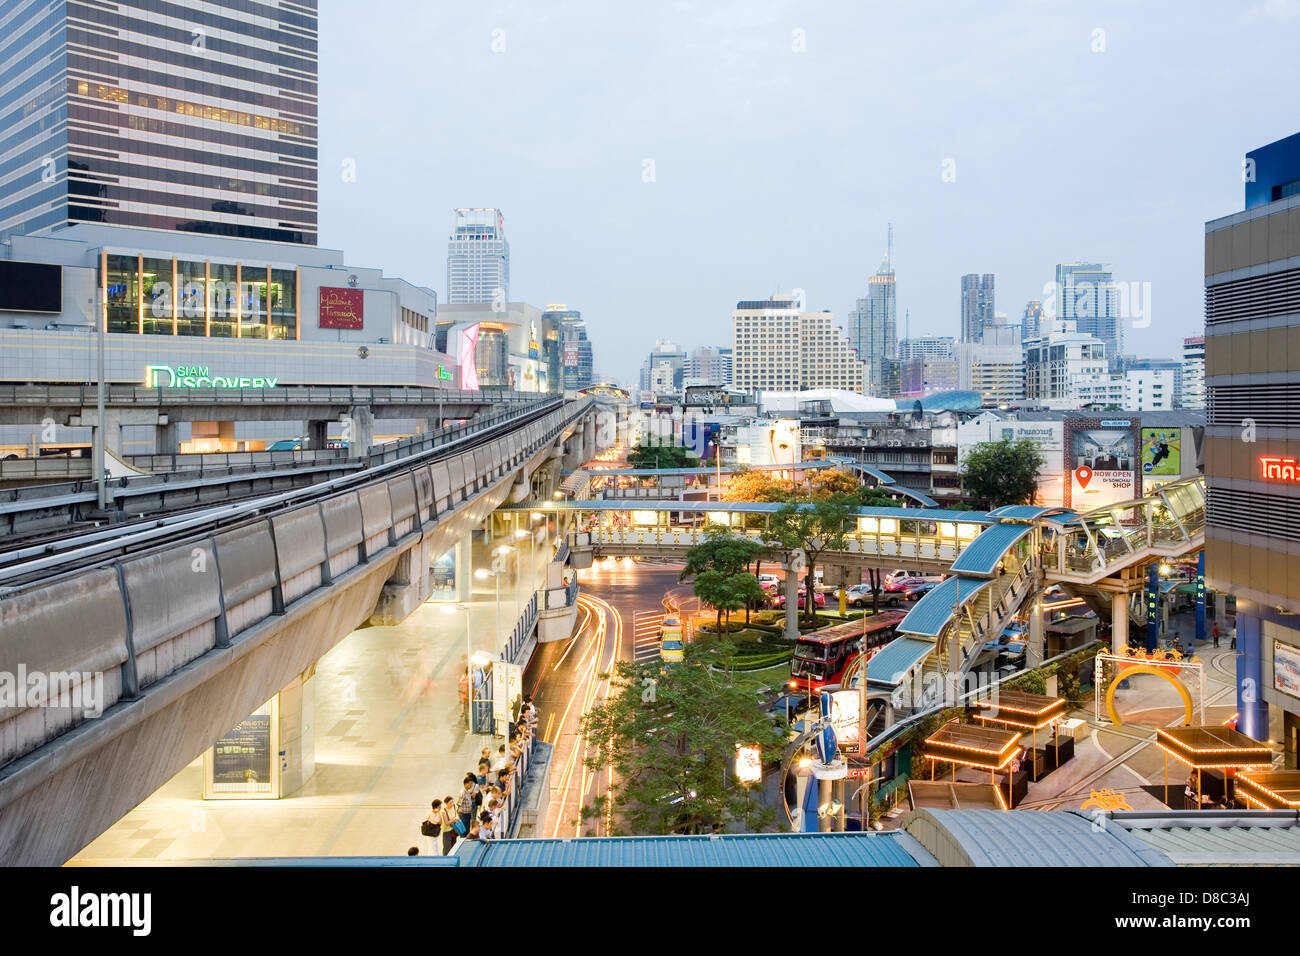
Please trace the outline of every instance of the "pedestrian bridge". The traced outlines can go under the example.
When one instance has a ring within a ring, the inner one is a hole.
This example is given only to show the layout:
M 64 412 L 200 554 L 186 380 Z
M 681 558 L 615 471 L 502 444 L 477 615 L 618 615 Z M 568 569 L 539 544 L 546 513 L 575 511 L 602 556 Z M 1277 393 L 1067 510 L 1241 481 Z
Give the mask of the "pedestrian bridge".
M 913 506 L 936 508 L 938 503 L 924 493 L 898 484 L 893 477 L 882 471 L 846 458 L 830 457 L 786 464 L 720 467 L 704 463 L 691 467 L 668 469 L 578 469 L 565 476 L 560 488 L 568 497 L 581 500 L 652 500 L 675 499 L 689 494 L 700 495 L 717 494 L 720 476 L 751 472 L 787 474 L 797 482 L 803 481 L 810 472 L 832 468 L 852 471 L 868 488 L 877 488 Z
M 136 530 L 96 531 L 0 555 L 0 675 L 41 674 L 69 691 L 63 700 L 0 698 L 0 863 L 61 864 L 194 759 L 229 729 L 309 669 L 325 652 L 368 619 L 387 624 L 401 619 L 430 593 L 429 558 L 442 554 L 503 503 L 537 494 L 531 478 L 537 470 L 560 471 L 562 458 L 581 462 L 596 448 L 591 400 L 534 403 L 508 417 L 402 458 L 289 492 L 192 512 Z M 95 684 L 101 716 L 78 704 Z

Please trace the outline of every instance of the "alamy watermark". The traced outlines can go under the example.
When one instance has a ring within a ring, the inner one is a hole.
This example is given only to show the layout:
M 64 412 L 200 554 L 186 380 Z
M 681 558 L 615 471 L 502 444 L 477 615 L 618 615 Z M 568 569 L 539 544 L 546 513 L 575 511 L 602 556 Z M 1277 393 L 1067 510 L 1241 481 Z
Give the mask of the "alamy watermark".
M 28 671 L 25 664 L 19 663 L 17 673 L 0 670 L 0 709 L 22 710 L 38 708 L 61 708 L 79 710 L 85 718 L 92 719 L 102 716 L 104 705 L 104 672 L 66 672 Z

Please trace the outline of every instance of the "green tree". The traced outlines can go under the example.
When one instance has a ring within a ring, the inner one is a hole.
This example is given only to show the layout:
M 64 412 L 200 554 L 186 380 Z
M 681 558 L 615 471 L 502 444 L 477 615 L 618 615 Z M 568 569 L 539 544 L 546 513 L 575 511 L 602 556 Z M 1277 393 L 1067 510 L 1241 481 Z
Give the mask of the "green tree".
M 633 468 L 663 469 L 692 467 L 700 463 L 700 459 L 686 447 L 646 442 L 632 449 L 627 456 L 628 465 Z
M 849 470 L 837 468 L 830 468 L 810 472 L 806 482 L 809 497 L 818 500 L 826 499 L 839 495 L 850 497 L 858 497 L 864 489 L 859 479 Z
M 962 481 L 967 494 L 988 509 L 1013 504 L 1032 504 L 1036 498 L 1039 471 L 1044 463 L 1039 444 L 1029 438 L 1015 441 L 1005 438 L 999 441 L 977 444 L 967 455 L 962 470 Z
M 696 575 L 693 586 L 694 593 L 705 603 L 715 608 L 718 614 L 717 626 L 720 633 L 728 625 L 731 612 L 745 608 L 747 623 L 749 607 L 764 597 L 764 593 L 755 576 L 745 571 L 729 576 L 720 571 L 708 570 Z
M 858 497 L 862 506 L 869 507 L 903 508 L 903 504 L 882 488 L 864 488 L 860 492 Z
M 761 710 L 755 696 L 730 668 L 735 646 L 725 641 L 706 645 L 686 644 L 684 662 L 664 667 L 618 661 L 607 701 L 591 709 L 582 719 L 582 732 L 593 747 L 586 766 L 599 774 L 613 768 L 615 779 L 609 807 L 623 832 L 658 835 L 706 832 L 740 822 L 753 832 L 771 825 L 775 814 L 750 795 L 752 790 L 761 794 L 761 784 L 739 785 L 734 775 L 737 745 L 758 746 L 765 760 L 779 757 L 786 740 L 780 728 Z
M 805 621 L 810 624 L 815 622 L 815 568 L 819 557 L 823 552 L 844 550 L 847 525 L 852 512 L 857 506 L 857 501 L 841 494 L 821 501 L 791 503 L 783 506 L 776 513 L 767 532 L 768 541 L 775 548 L 787 551 L 803 550 L 807 560 L 805 582 Z M 787 608 L 787 613 L 794 613 L 794 608 Z
M 711 524 L 705 529 L 703 542 L 688 550 L 685 565 L 679 576 L 679 582 L 694 576 L 694 592 L 701 600 L 718 609 L 718 626 L 721 631 L 723 612 L 745 607 L 748 624 L 750 605 L 765 596 L 754 575 L 744 573 L 750 563 L 756 561 L 764 550 L 760 543 L 734 533 L 725 525 Z M 701 585 L 701 579 L 706 575 L 710 576 Z M 743 577 L 749 581 L 737 580 Z

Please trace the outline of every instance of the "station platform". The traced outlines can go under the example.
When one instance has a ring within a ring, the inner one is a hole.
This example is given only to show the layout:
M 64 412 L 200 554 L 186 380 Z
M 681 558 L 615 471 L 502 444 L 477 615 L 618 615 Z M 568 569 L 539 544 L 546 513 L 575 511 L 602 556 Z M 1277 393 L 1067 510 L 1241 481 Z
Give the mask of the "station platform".
M 343 857 L 405 855 L 409 846 L 426 846 L 418 831 L 433 799 L 459 792 L 464 773 L 476 769 L 481 747 L 494 751 L 504 740 L 467 732 L 458 695 L 458 678 L 467 647 L 465 611 L 446 612 L 439 601 L 428 601 L 395 627 L 368 626 L 355 630 L 318 661 L 315 678 L 315 772 L 297 792 L 276 800 L 204 800 L 202 756 L 194 761 L 69 861 L 69 865 L 136 865 L 147 862 L 259 857 Z M 498 638 L 495 581 L 474 579 L 470 614 L 474 650 L 498 651 L 505 637 Z M 506 634 L 515 625 L 520 605 L 530 596 L 528 559 L 521 560 L 518 590 L 512 577 L 502 579 L 500 621 Z M 543 585 L 550 545 L 538 540 L 534 587 Z M 473 543 L 473 567 L 490 567 L 492 546 Z

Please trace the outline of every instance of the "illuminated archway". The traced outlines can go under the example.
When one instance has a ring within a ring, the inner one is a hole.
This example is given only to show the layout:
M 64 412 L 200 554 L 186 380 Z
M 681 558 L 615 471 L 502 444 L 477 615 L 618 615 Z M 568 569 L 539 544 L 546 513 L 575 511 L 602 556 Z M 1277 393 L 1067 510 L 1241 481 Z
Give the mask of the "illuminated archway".
M 1137 663 L 1119 670 L 1106 689 L 1105 706 L 1114 725 L 1119 726 L 1124 723 L 1114 706 L 1114 695 L 1120 683 L 1128 677 L 1143 674 L 1148 674 L 1160 677 L 1170 683 L 1179 693 L 1185 705 L 1185 719 L 1184 726 L 1191 726 L 1193 722 L 1193 704 L 1189 690 L 1183 682 L 1166 668 L 1144 663 Z

